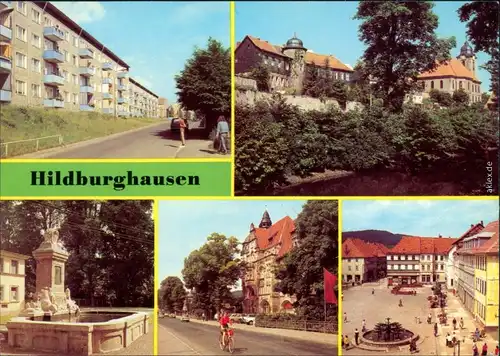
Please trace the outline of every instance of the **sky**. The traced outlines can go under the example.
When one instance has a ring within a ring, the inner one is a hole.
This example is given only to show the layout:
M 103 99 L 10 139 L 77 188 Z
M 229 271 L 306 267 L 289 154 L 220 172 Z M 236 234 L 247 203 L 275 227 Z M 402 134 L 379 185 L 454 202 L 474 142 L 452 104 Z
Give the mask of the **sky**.
M 356 200 L 356 201 L 342 201 L 342 231 L 352 231 L 372 229 L 389 231 L 393 233 L 400 233 L 417 236 L 435 237 L 439 236 L 459 238 L 472 224 L 476 224 L 483 220 L 485 224 L 499 219 L 499 212 L 498 200 L 408 200 L 404 201 L 394 200 Z
M 161 97 L 166 97 L 170 103 L 177 102 L 174 76 L 184 68 L 185 61 L 192 55 L 195 46 L 205 47 L 210 36 L 230 47 L 230 10 L 228 2 L 162 2 L 142 1 L 120 2 L 114 1 L 108 2 L 92 1 L 90 2 L 52 2 L 60 9 L 104 45 L 130 65 L 130 75 L 143 85 Z
M 240 41 L 247 35 L 253 35 L 276 45 L 282 45 L 295 34 L 303 41 L 305 47 L 319 54 L 330 54 L 338 58 L 341 62 L 354 66 L 358 60 L 363 54 L 365 46 L 358 38 L 358 29 L 361 21 L 351 19 L 355 16 L 358 3 L 353 1 L 319 2 L 236 2 L 235 27 L 235 33 L 236 41 Z M 433 10 L 439 17 L 438 36 L 447 38 L 455 35 L 457 47 L 450 52 L 453 57 L 457 56 L 461 47 L 466 39 L 466 24 L 460 21 L 456 11 L 464 3 L 457 1 L 436 1 Z M 490 75 L 484 70 L 480 68 L 477 73 L 483 92 L 489 91 Z M 477 66 L 483 64 L 489 59 L 485 53 L 477 53 Z
M 235 236 L 241 243 L 248 236 L 250 224 L 254 223 L 257 227 L 266 208 L 273 222 L 277 221 L 288 215 L 294 220 L 306 202 L 302 200 L 267 201 L 263 200 L 251 201 L 209 200 L 193 201 L 160 201 L 158 218 L 159 218 L 159 281 L 169 276 L 176 276 L 182 278 L 181 272 L 183 268 L 184 260 L 192 251 L 199 248 L 206 242 L 206 238 L 213 232 L 221 233 L 227 236 Z

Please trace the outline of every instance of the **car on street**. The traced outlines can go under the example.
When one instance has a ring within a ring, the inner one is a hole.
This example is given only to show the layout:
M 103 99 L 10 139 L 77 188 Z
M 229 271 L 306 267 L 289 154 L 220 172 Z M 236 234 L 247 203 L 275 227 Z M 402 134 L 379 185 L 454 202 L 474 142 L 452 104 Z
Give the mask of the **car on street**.
M 255 321 L 256 314 L 247 314 L 242 317 L 242 323 L 249 325 L 254 325 Z
M 241 323 L 243 316 L 243 315 L 238 313 L 234 313 L 230 315 L 230 320 L 234 323 Z
M 173 133 L 178 133 L 180 130 L 180 119 L 176 117 L 175 117 L 171 119 L 170 126 L 170 131 Z M 188 120 L 184 120 L 186 127 L 185 132 L 189 131 L 189 122 Z
M 185 315 L 184 315 L 179 319 L 183 322 L 188 322 L 190 321 L 189 316 Z

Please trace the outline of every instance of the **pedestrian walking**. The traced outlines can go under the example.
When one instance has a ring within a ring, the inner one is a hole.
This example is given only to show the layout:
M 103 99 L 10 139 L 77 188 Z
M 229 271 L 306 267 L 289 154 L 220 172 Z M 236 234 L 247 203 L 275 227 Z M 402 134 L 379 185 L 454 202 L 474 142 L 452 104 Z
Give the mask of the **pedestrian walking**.
M 463 317 L 461 317 L 459 322 L 459 326 L 461 330 L 464 329 L 464 322 Z
M 499 346 L 498 344 L 495 348 L 494 356 L 495 354 L 495 356 L 499 356 L 499 351 L 500 353 Z
M 179 122 L 180 140 L 181 138 L 181 146 L 185 146 L 185 131 L 187 126 L 186 123 L 183 118 L 178 118 Z
M 345 349 L 348 350 L 350 346 L 350 341 L 348 335 L 346 334 L 344 338 Z
M 481 355 L 483 356 L 487 356 L 488 351 L 488 347 L 486 342 L 485 342 L 482 348 L 482 352 Z
M 455 330 L 458 329 L 456 327 L 457 321 L 455 317 L 454 317 L 452 321 L 454 331 Z
M 474 341 L 472 348 L 473 356 L 479 356 L 479 353 L 478 348 L 475 342 Z
M 438 325 L 436 322 L 434 325 L 434 336 L 437 337 L 438 335 Z
M 403 307 L 403 303 L 401 298 L 399 301 L 399 307 Z
M 364 318 L 362 321 L 362 332 L 366 332 L 366 322 Z
M 344 314 L 344 323 L 347 323 L 348 322 L 347 317 L 347 315 L 345 311 Z
M 344 293 L 342 293 L 341 296 L 341 300 L 344 301 Z
M 224 154 L 226 154 L 227 153 L 228 147 L 226 147 L 227 138 L 229 135 L 229 125 L 224 116 L 220 115 L 217 121 L 216 136 L 218 137 L 219 143 L 218 151 Z
M 372 290 L 372 295 L 376 294 L 375 293 L 374 287 Z
M 345 345 L 344 336 L 343 334 L 341 338 L 342 345 L 342 349 L 345 349 Z
M 357 328 L 356 327 L 354 335 L 355 339 L 355 341 L 356 345 L 359 345 L 359 332 Z
M 433 314 L 429 313 L 427 319 L 428 324 L 431 324 L 432 322 L 432 315 Z

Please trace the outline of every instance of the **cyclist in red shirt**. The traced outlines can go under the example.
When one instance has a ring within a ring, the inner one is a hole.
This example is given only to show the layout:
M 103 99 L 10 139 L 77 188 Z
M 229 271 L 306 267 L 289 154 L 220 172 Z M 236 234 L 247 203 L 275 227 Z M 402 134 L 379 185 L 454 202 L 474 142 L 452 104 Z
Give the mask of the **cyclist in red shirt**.
M 225 347 L 225 336 L 229 329 L 229 324 L 232 324 L 232 321 L 231 321 L 227 312 L 224 312 L 220 318 L 219 321 L 221 329 L 222 341 L 222 343 Z

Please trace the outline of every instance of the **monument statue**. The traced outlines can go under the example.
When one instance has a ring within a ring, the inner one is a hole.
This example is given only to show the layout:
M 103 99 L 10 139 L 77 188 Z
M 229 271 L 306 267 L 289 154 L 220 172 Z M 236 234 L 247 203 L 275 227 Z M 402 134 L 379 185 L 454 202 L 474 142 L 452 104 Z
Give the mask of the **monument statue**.
M 71 299 L 71 293 L 69 288 L 66 288 L 65 293 L 66 297 L 66 301 L 68 310 L 70 313 L 73 312 L 78 313 L 79 311 L 79 307 L 76 303 L 76 302 Z
M 57 311 L 57 306 L 51 302 L 50 291 L 48 288 L 43 288 L 41 291 L 41 309 L 45 312 L 52 312 L 54 315 Z

